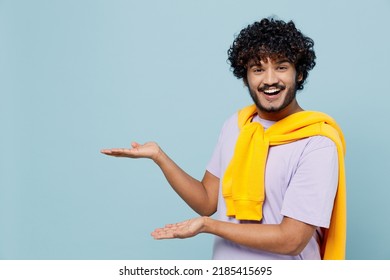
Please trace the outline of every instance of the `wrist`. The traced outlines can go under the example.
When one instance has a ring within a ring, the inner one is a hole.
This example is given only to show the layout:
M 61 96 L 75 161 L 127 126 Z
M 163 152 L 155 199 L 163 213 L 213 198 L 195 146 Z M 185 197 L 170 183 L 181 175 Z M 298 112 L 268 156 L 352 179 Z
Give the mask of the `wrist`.
M 158 165 L 160 165 L 162 161 L 165 154 L 161 148 L 157 144 L 157 151 L 156 151 L 154 156 L 152 156 L 152 160 Z
M 203 223 L 202 232 L 205 233 L 212 233 L 212 231 L 213 219 L 207 216 L 203 216 L 202 219 L 203 219 Z

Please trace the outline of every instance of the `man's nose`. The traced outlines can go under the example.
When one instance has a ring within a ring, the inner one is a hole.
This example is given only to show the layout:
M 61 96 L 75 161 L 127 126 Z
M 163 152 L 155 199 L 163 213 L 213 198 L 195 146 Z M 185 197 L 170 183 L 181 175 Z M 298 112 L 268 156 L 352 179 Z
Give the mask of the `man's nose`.
M 269 70 L 265 72 L 264 83 L 265 84 L 270 85 L 277 84 L 278 82 L 278 78 L 276 72 L 272 70 Z

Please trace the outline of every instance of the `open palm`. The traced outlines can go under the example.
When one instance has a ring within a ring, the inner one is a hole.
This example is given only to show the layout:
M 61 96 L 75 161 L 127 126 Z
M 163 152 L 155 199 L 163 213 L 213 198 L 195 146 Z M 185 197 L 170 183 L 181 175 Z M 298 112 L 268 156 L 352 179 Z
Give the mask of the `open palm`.
M 195 236 L 203 231 L 204 225 L 204 217 L 198 217 L 178 223 L 174 224 L 169 224 L 162 228 L 155 229 L 151 234 L 155 239 L 164 239 L 181 238 L 181 239 L 185 238 L 189 238 Z
M 159 153 L 160 149 L 156 142 L 148 142 L 144 144 L 140 144 L 136 142 L 132 142 L 131 144 L 131 148 L 117 148 L 105 149 L 101 150 L 101 153 L 111 156 L 119 157 L 138 158 L 149 158 L 155 160 L 157 157 Z

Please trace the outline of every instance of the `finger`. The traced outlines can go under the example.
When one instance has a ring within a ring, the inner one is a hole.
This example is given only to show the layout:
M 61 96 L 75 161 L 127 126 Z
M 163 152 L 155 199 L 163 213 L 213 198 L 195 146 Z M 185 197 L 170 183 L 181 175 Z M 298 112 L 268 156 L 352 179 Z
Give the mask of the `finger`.
M 124 153 L 122 152 L 126 149 L 120 148 L 113 148 L 109 149 L 102 149 L 101 152 L 107 154 Z
M 182 225 L 174 224 L 168 224 L 161 228 L 157 228 L 153 231 L 157 234 L 163 234 L 161 235 L 168 234 L 172 234 L 176 232 L 177 231 L 181 230 L 183 227 Z
M 125 148 L 112 148 L 111 151 L 113 153 L 123 153 L 125 150 Z
M 104 154 L 109 155 L 111 154 L 111 150 L 109 149 L 102 149 L 100 152 Z
M 172 230 L 163 228 L 164 229 L 158 229 L 154 230 L 151 234 L 154 239 L 170 239 L 175 238 L 174 233 Z
M 116 149 L 111 149 L 111 153 L 112 155 L 121 156 L 135 156 L 137 151 L 138 150 L 133 149 L 121 148 L 114 148 Z
M 102 152 L 100 153 L 106 154 L 104 155 L 112 156 L 116 157 L 125 156 L 125 153 L 124 152 L 119 150 L 120 149 L 105 149 L 100 151 Z
M 140 144 L 136 142 L 132 142 L 131 145 L 133 148 L 138 148 L 136 147 L 142 146 Z

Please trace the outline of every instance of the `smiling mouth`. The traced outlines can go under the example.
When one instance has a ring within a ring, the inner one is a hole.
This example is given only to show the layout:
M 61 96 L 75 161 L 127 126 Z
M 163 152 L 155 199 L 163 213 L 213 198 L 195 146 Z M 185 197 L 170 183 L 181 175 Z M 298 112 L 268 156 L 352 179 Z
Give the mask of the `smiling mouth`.
M 271 89 L 263 90 L 263 93 L 269 96 L 277 95 L 277 94 L 281 92 L 282 89 L 278 88 L 275 88 Z
M 284 85 L 278 84 L 274 84 L 272 85 L 264 85 L 260 87 L 259 88 L 258 90 L 268 96 L 274 96 L 278 94 L 286 88 Z

